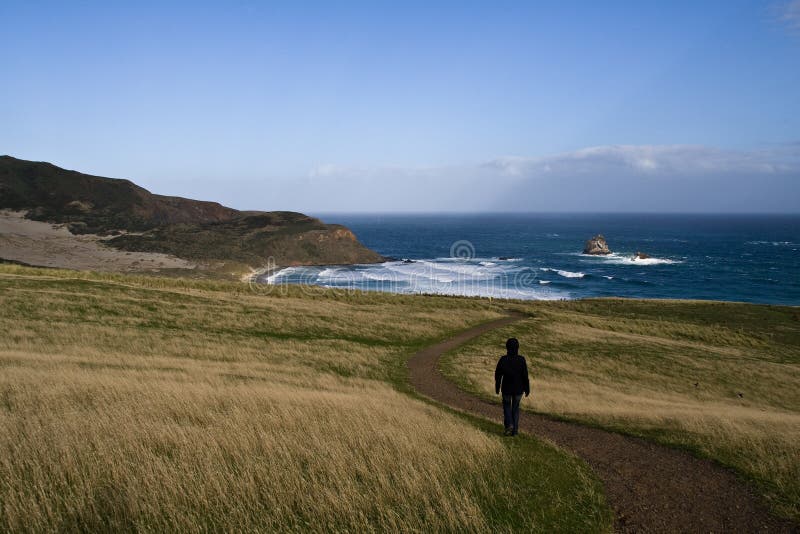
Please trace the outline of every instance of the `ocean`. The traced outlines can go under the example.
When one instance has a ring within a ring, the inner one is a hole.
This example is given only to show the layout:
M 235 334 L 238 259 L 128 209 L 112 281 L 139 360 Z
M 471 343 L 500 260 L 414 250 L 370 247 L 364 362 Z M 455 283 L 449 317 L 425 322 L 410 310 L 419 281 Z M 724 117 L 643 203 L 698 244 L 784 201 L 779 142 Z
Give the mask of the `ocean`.
M 299 283 L 358 290 L 376 290 L 404 293 L 430 293 L 528 299 L 573 299 L 589 297 L 610 297 L 700 299 L 800 305 L 800 215 L 635 215 L 537 214 L 426 215 L 364 215 L 322 214 L 320 219 L 348 226 L 366 246 L 397 260 L 374 265 L 311 267 L 289 267 L 269 273 L 258 280 L 269 284 Z M 613 254 L 606 256 L 582 255 L 585 240 L 603 233 Z M 637 250 L 651 256 L 647 260 L 632 259 Z

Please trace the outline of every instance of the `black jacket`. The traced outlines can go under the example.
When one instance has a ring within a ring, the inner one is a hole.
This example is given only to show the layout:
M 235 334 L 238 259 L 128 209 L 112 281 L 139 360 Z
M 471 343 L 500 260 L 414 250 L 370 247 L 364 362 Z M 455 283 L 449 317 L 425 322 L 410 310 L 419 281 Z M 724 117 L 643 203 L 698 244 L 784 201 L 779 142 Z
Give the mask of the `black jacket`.
M 529 379 L 526 361 L 524 357 L 520 355 L 504 355 L 499 359 L 495 373 L 495 388 L 496 392 L 500 391 L 502 384 L 502 393 L 505 395 L 519 395 L 523 393 L 527 395 L 530 393 L 530 388 Z

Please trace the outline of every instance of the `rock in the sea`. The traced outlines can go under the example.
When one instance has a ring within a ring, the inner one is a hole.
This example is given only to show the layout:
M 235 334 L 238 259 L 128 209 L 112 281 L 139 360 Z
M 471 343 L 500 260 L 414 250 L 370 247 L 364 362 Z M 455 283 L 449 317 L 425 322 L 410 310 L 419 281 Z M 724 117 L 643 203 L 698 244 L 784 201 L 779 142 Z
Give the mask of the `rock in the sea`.
M 609 248 L 603 235 L 599 234 L 586 241 L 583 253 L 591 255 L 604 255 L 611 254 L 611 250 Z
M 647 259 L 651 257 L 647 254 L 639 251 L 637 251 L 632 258 L 633 260 L 642 259 Z

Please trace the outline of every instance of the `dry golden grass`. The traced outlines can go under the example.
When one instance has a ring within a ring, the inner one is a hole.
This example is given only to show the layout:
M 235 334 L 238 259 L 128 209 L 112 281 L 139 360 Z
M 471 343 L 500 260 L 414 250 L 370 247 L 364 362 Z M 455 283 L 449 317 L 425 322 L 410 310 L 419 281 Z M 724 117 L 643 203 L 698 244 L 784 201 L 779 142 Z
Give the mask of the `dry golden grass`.
M 499 316 L 497 308 L 475 300 L 374 295 L 353 296 L 297 287 L 273 296 L 256 295 L 235 284 L 72 273 L 0 266 L 0 505 L 0 531 L 116 530 L 194 531 L 217 530 L 482 531 L 491 528 L 603 530 L 611 524 L 601 493 L 585 466 L 546 445 L 530 442 L 516 452 L 505 442 L 460 418 L 395 390 L 406 357 L 420 345 L 458 329 Z M 509 486 L 516 454 L 527 449 L 529 468 L 541 474 L 530 483 L 541 502 L 519 519 L 508 514 L 519 496 Z
M 730 465 L 754 480 L 780 513 L 800 518 L 800 309 L 716 303 L 600 300 L 566 303 L 537 303 L 527 306 L 535 317 L 484 337 L 448 357 L 444 370 L 469 388 L 491 396 L 494 366 L 506 337 L 519 337 L 533 376 L 529 407 L 535 411 L 600 425 L 686 447 Z
M 49 530 L 53 528 L 191 530 L 200 528 L 281 529 L 309 526 L 338 529 L 360 529 L 372 523 L 386 528 L 481 529 L 487 527 L 472 487 L 455 488 L 452 484 L 464 464 L 480 472 L 489 470 L 489 461 L 508 452 L 485 434 L 374 382 L 356 380 L 346 384 L 332 377 L 306 376 L 317 388 L 306 389 L 272 380 L 274 370 L 252 372 L 249 378 L 230 378 L 227 368 L 186 365 L 166 370 L 172 361 L 151 362 L 160 366 L 121 370 L 92 358 L 93 367 L 76 366 L 74 359 L 54 357 L 44 367 L 21 359 L 2 374 L 3 409 L 0 424 L 6 431 L 0 441 L 3 487 L 17 490 L 4 493 L 4 517 L 10 530 Z M 318 517 L 317 525 L 305 525 Z

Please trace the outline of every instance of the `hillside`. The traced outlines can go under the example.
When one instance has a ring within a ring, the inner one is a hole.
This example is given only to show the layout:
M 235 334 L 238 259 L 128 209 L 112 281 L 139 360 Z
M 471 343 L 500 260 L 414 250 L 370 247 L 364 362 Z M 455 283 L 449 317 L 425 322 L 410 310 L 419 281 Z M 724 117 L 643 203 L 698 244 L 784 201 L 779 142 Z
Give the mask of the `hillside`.
M 99 177 L 63 169 L 49 163 L 20 160 L 9 156 L 0 156 L 0 209 L 24 211 L 27 219 L 66 225 L 72 235 L 92 234 L 106 237 L 103 244 L 120 250 L 167 254 L 205 264 L 212 262 L 237 262 L 252 268 L 262 267 L 271 257 L 278 265 L 368 263 L 383 261 L 382 257 L 361 244 L 352 232 L 340 225 L 328 225 L 318 219 L 296 212 L 242 212 L 216 203 L 154 194 L 128 180 Z
M 583 461 L 533 438 L 503 439 L 495 426 L 444 411 L 405 393 L 405 359 L 420 347 L 448 333 L 501 316 L 500 305 L 447 297 L 428 298 L 372 293 L 353 296 L 319 288 L 288 287 L 276 294 L 243 291 L 239 283 L 100 274 L 0 265 L 0 331 L 0 400 L 0 532 L 84 531 L 117 532 L 165 531 L 332 532 L 608 532 L 612 519 L 599 484 Z

